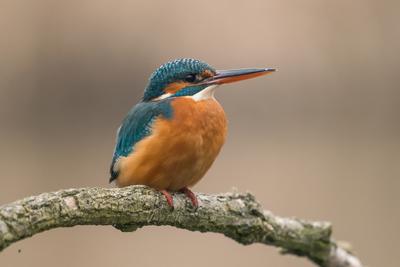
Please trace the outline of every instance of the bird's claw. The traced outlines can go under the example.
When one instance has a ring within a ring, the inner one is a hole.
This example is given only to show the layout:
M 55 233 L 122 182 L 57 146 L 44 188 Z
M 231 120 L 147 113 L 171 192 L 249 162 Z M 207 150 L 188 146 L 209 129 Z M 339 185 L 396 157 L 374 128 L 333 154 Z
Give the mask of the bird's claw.
M 189 198 L 191 202 L 193 207 L 196 209 L 198 208 L 199 204 L 198 205 L 198 200 L 195 194 L 191 190 L 186 187 L 185 187 L 178 191 L 182 193 L 183 193 Z M 172 209 L 174 209 L 174 203 L 172 195 L 166 190 L 160 190 L 161 193 L 165 196 L 168 206 Z
M 170 207 L 172 209 L 174 209 L 173 197 L 172 196 L 167 190 L 161 190 L 160 192 L 165 196 L 167 203 Z
M 192 192 L 189 188 L 185 187 L 181 189 L 180 192 L 184 193 L 190 200 L 194 208 L 197 209 L 199 205 L 198 204 L 198 200 L 195 194 L 195 193 Z

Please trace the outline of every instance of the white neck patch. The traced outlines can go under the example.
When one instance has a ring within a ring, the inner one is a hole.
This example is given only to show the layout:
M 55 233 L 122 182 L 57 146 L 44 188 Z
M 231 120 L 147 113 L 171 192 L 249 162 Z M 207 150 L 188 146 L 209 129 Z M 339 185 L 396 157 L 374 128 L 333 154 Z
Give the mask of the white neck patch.
M 152 101 L 156 101 L 164 99 L 169 97 L 173 95 L 173 94 L 170 93 L 166 93 L 162 95 L 153 99 Z
M 209 99 L 214 99 L 214 95 L 215 89 L 218 85 L 214 84 L 209 86 L 197 93 L 192 96 L 189 96 L 195 101 L 199 101 Z

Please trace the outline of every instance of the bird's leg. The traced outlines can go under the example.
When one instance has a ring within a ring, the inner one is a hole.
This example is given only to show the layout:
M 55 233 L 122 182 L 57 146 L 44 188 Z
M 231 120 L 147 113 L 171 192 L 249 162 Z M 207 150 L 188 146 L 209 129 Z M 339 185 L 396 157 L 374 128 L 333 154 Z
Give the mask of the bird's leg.
M 173 198 L 171 194 L 166 190 L 160 190 L 160 192 L 164 195 L 169 206 L 173 209 L 174 209 Z
M 196 196 L 189 188 L 185 187 L 181 189 L 180 192 L 184 193 L 190 200 L 194 208 L 198 208 L 198 201 Z

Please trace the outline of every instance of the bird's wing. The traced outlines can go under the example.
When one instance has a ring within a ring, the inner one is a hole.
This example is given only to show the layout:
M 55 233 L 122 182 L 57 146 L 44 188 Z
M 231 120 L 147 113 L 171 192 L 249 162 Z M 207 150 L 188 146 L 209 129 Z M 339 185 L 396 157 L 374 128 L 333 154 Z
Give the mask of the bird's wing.
M 110 178 L 110 183 L 118 177 L 118 159 L 123 156 L 127 156 L 134 151 L 135 144 L 152 133 L 152 126 L 157 117 L 162 116 L 169 119 L 172 115 L 172 110 L 169 99 L 158 102 L 141 102 L 131 109 L 123 121 L 117 133 L 116 144 L 110 170 L 111 177 Z

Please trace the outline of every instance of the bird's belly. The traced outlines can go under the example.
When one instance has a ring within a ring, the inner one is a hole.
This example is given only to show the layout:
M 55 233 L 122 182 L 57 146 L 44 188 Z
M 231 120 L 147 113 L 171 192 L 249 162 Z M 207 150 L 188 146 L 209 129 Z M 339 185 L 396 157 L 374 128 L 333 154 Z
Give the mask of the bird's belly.
M 117 182 L 119 186 L 123 186 L 135 184 L 144 184 L 159 189 L 164 189 L 176 191 L 184 187 L 191 186 L 198 182 L 204 175 L 211 166 L 219 152 L 225 140 L 227 125 L 224 111 L 217 101 L 213 99 L 204 100 L 196 102 L 190 98 L 178 98 L 172 102 L 174 112 L 172 119 L 158 118 L 154 124 L 152 134 L 135 145 L 134 152 L 127 157 L 122 159 L 120 165 L 120 172 Z

